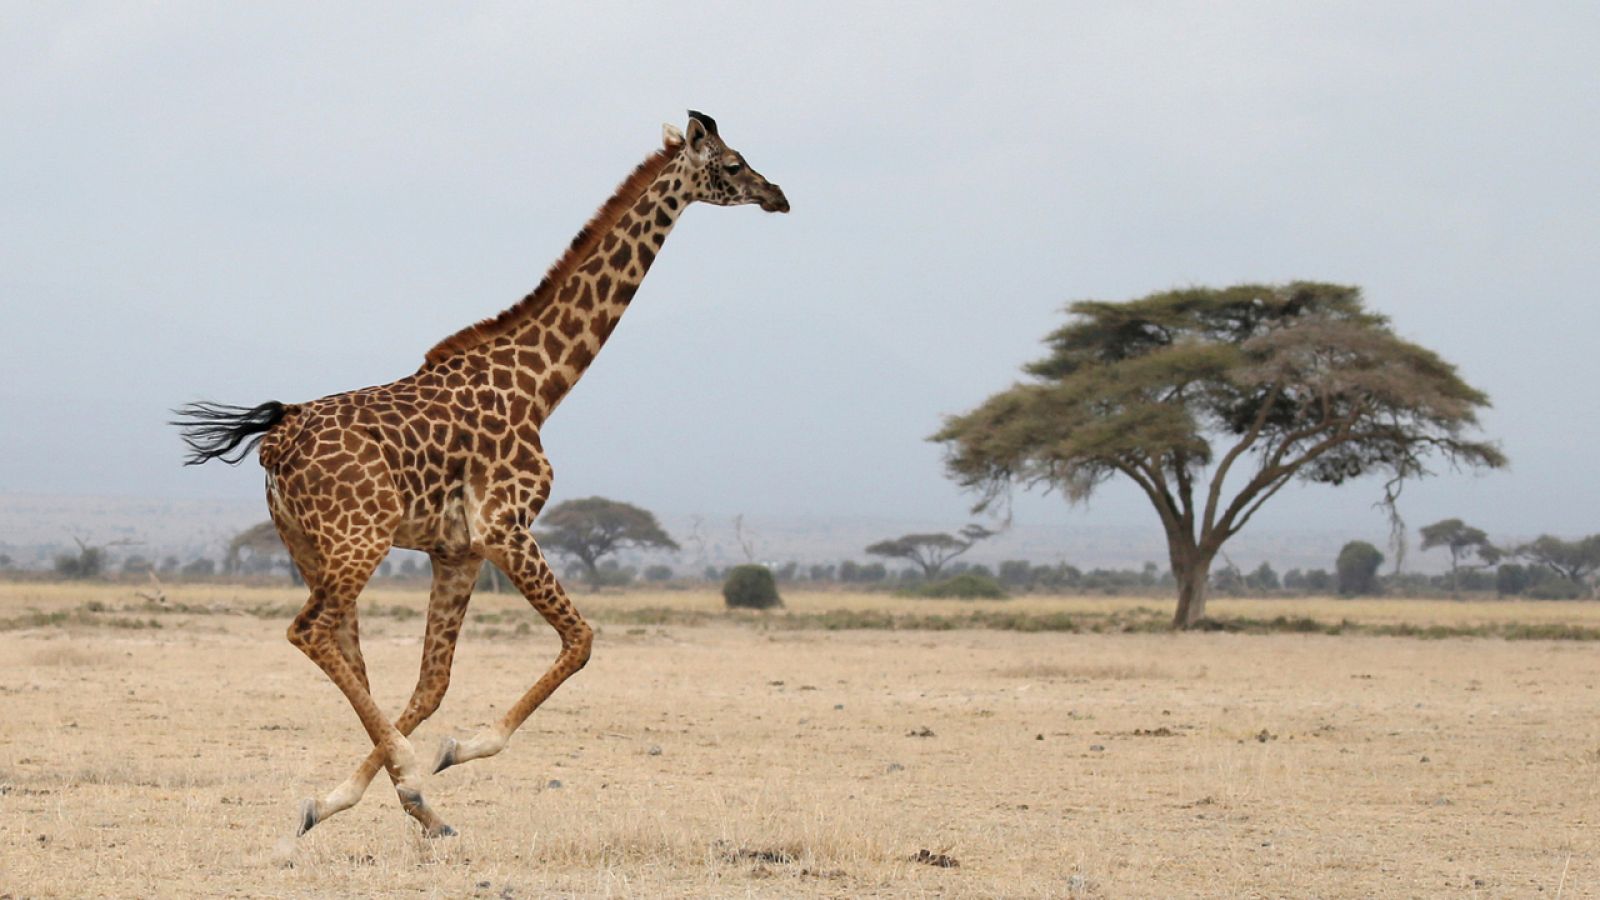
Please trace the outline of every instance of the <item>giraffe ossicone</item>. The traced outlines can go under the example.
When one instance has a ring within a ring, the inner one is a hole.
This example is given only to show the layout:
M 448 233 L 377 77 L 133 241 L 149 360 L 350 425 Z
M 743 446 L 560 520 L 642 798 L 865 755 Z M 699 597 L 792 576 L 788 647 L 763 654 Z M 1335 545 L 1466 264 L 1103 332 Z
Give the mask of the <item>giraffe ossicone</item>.
M 662 147 L 644 160 L 600 207 L 532 293 L 501 313 L 440 340 L 415 373 L 393 382 L 294 404 L 270 402 L 250 409 L 198 402 L 178 410 L 191 465 L 217 459 L 237 464 L 258 441 L 270 515 L 311 593 L 287 635 L 345 694 L 374 746 L 352 776 L 323 798 L 306 800 L 300 810 L 300 833 L 358 802 L 379 769 L 387 769 L 402 806 L 432 836 L 455 834 L 421 797 L 421 768 L 407 736 L 436 710 L 448 686 L 453 654 L 479 568 L 485 560 L 499 567 L 562 639 L 556 662 L 490 728 L 466 742 L 446 738 L 431 771 L 499 752 L 529 715 L 589 660 L 593 634 L 552 573 L 529 529 L 551 493 L 551 468 L 540 443 L 539 430 L 594 359 L 627 308 L 674 225 L 692 202 L 726 206 L 754 204 L 769 212 L 788 212 L 787 197 L 722 140 L 711 117 L 691 110 L 686 128 L 664 127 Z M 393 546 L 428 552 L 434 569 L 418 681 L 401 715 L 391 722 L 373 701 L 359 644 L 356 598 Z

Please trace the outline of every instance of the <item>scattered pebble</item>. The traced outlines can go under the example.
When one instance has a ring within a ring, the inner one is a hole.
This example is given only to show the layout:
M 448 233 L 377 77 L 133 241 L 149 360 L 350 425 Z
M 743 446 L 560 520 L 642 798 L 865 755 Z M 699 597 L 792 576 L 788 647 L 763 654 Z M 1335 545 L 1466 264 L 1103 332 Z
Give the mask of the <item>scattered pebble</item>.
M 907 736 L 927 738 L 936 736 L 932 730 L 926 726 L 907 732 Z
M 558 779 L 552 779 L 547 782 L 546 789 L 560 789 L 563 787 L 563 783 Z
M 1105 750 L 1104 745 L 1098 744 L 1094 744 L 1089 747 L 1090 752 L 1101 752 Z
M 663 753 L 662 748 L 658 745 L 652 745 L 647 749 L 647 754 L 651 756 L 659 756 Z
M 891 762 L 886 768 L 886 773 L 892 773 L 905 770 L 905 767 L 901 764 Z

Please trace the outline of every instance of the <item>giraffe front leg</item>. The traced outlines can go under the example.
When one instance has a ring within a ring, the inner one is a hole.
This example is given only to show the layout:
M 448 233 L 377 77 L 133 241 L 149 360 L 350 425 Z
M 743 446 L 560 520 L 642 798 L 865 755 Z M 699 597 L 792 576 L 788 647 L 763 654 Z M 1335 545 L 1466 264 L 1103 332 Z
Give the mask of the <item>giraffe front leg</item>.
M 455 645 L 481 562 L 475 558 L 459 561 L 446 561 L 436 556 L 433 560 L 433 580 L 418 681 L 404 711 L 394 724 L 397 731 L 407 737 L 437 709 L 448 688 Z M 384 767 L 385 755 L 381 748 L 375 747 L 351 776 L 320 800 L 309 798 L 302 802 L 299 833 L 303 834 L 329 817 L 352 807 L 359 801 L 375 776 Z M 441 823 L 439 836 L 454 834 L 454 830 Z
M 593 633 L 575 609 L 540 552 L 531 534 L 524 528 L 518 527 L 497 535 L 495 540 L 487 542 L 489 558 L 503 570 L 541 616 L 555 628 L 562 640 L 562 648 L 554 664 L 496 723 L 468 740 L 462 741 L 446 738 L 441 744 L 433 769 L 436 773 L 457 764 L 494 755 L 504 748 L 515 731 L 561 684 L 584 666 L 590 657 Z

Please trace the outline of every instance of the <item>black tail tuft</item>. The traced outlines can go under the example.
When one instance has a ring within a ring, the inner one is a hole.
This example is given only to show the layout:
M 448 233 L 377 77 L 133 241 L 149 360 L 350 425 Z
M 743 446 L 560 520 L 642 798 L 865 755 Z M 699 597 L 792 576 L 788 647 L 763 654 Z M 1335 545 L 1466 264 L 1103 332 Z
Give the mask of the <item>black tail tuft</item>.
M 238 463 L 255 448 L 261 437 L 284 417 L 285 408 L 282 403 L 270 401 L 252 408 L 205 402 L 192 403 L 172 411 L 183 418 L 168 423 L 180 427 L 183 440 L 190 450 L 184 465 L 198 465 L 217 458 L 231 465 Z

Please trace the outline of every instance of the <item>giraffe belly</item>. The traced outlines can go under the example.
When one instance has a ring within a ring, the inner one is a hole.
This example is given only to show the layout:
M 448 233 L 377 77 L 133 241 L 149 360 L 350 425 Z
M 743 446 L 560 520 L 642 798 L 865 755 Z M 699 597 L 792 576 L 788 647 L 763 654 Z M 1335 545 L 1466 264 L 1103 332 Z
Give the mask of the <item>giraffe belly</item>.
M 402 519 L 394 536 L 394 546 L 422 551 L 447 558 L 460 558 L 471 552 L 471 536 L 467 524 L 467 514 L 461 490 L 453 490 L 434 497 L 423 495 L 407 499 L 407 513 Z

